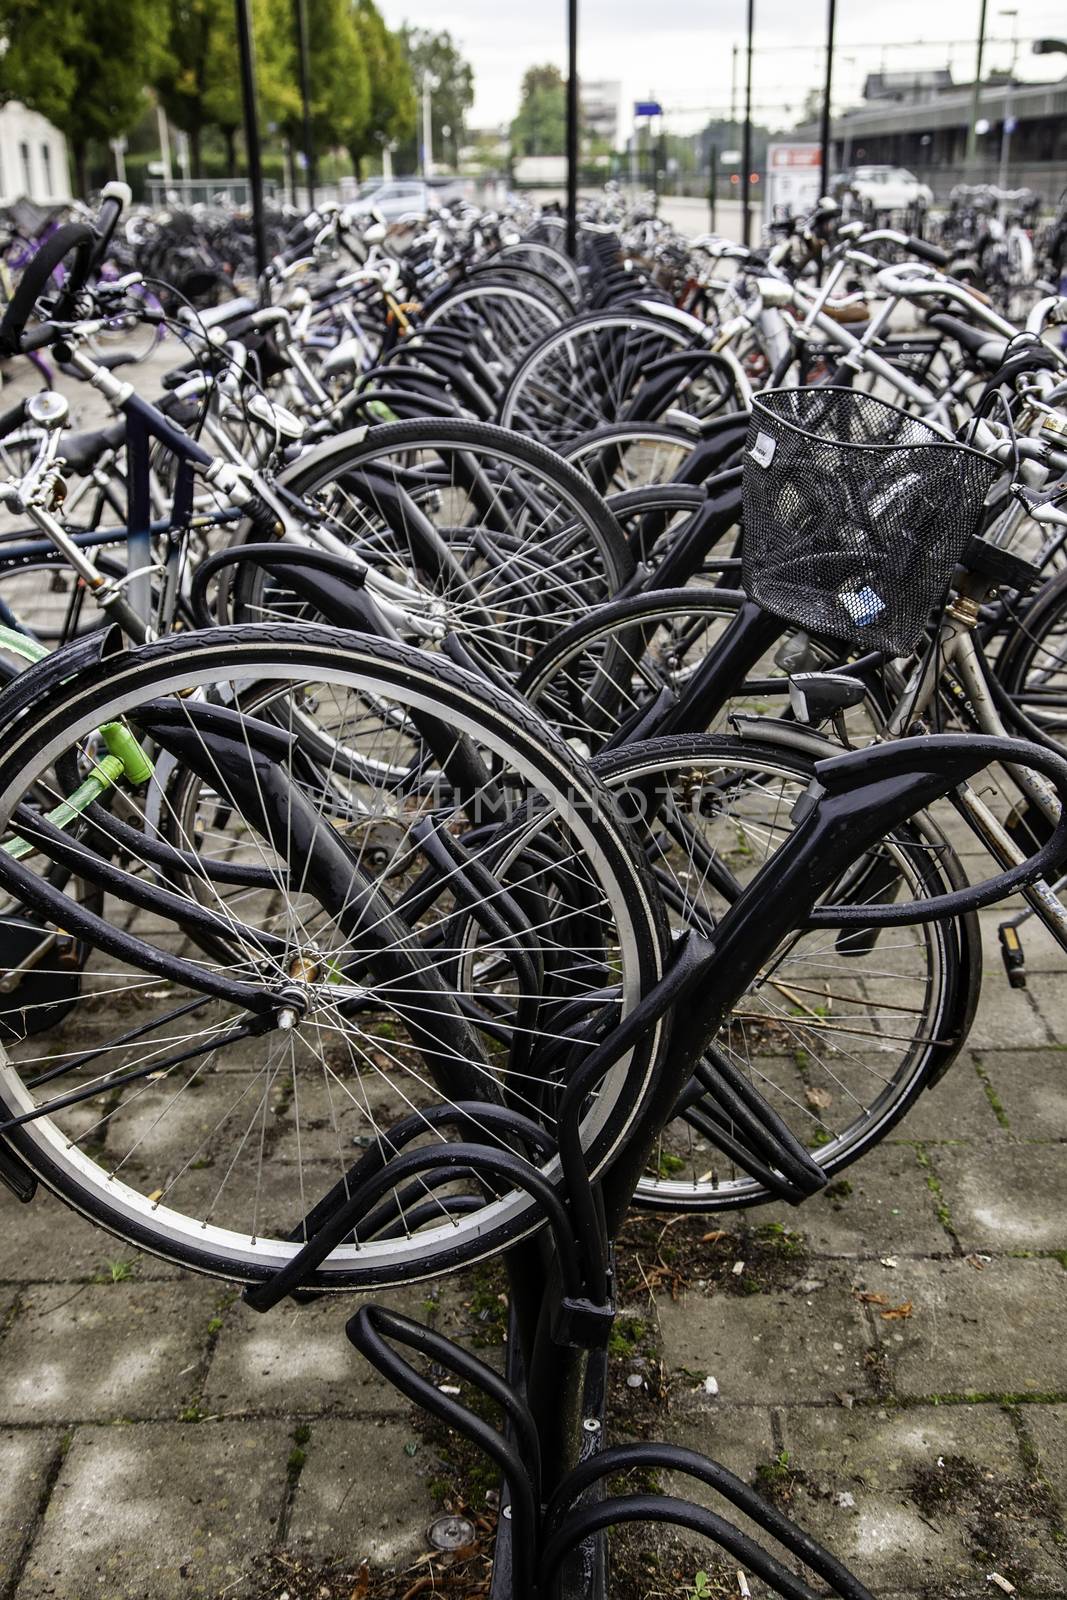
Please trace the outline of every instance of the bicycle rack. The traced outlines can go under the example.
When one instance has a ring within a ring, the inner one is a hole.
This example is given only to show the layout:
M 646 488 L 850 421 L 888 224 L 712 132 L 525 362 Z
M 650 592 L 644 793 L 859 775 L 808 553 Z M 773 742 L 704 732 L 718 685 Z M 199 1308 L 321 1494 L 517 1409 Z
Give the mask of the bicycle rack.
M 607 1600 L 607 1530 L 629 1521 L 667 1522 L 709 1539 L 786 1600 L 815 1600 L 816 1591 L 777 1555 L 717 1511 L 670 1494 L 603 1495 L 602 1484 L 613 1473 L 639 1467 L 687 1476 L 712 1489 L 841 1600 L 870 1600 L 864 1586 L 826 1551 L 721 1465 L 669 1444 L 606 1445 L 607 1351 L 614 1315 L 611 1248 L 656 1134 L 683 1098 L 710 1095 L 713 1134 L 716 1106 L 728 1115 L 747 1158 L 797 1200 L 825 1178 L 761 1099 L 705 1041 L 736 1001 L 738 976 L 768 957 L 787 927 L 882 925 L 971 908 L 1036 875 L 1067 846 L 1067 805 L 1054 837 L 1032 861 L 980 886 L 902 908 L 895 905 L 812 905 L 838 879 L 840 856 L 866 848 L 890 826 L 949 790 L 991 760 L 1020 754 L 1067 795 L 1067 765 L 1034 746 L 939 736 L 825 760 L 796 808 L 792 844 L 764 867 L 709 939 L 692 930 L 679 937 L 663 978 L 606 1037 L 602 1017 L 587 1019 L 560 1048 L 556 1137 L 514 1109 L 481 1101 L 441 1106 L 408 1116 L 361 1156 L 306 1217 L 294 1239 L 305 1240 L 288 1265 L 244 1297 L 263 1312 L 287 1295 L 304 1297 L 309 1278 L 334 1247 L 359 1228 L 367 1239 L 404 1220 L 405 1200 L 459 1177 L 477 1182 L 480 1194 L 435 1197 L 433 1204 L 465 1211 L 492 1199 L 502 1182 L 527 1191 L 546 1225 L 505 1253 L 510 1287 L 507 1371 L 503 1377 L 444 1336 L 382 1306 L 366 1305 L 346 1324 L 349 1341 L 408 1398 L 464 1436 L 497 1463 L 504 1479 L 491 1600 Z M 587 1168 L 580 1127 L 583 1110 L 603 1075 L 659 1023 L 669 1036 L 652 1082 L 608 1168 L 593 1178 Z M 501 1430 L 423 1377 L 393 1345 L 427 1356 L 501 1409 Z M 416 1136 L 450 1124 L 462 1142 L 415 1147 Z M 773 891 L 774 916 L 768 917 L 764 879 Z
M 501 1177 L 528 1190 L 542 1211 L 548 1227 L 504 1256 L 510 1285 L 506 1372 L 503 1376 L 450 1339 L 405 1315 L 376 1304 L 365 1305 L 346 1323 L 347 1338 L 400 1393 L 483 1451 L 499 1468 L 503 1479 L 490 1600 L 605 1600 L 609 1592 L 606 1534 L 611 1527 L 633 1521 L 671 1523 L 712 1541 L 786 1600 L 816 1600 L 816 1591 L 790 1571 L 781 1558 L 717 1512 L 670 1494 L 602 1495 L 604 1478 L 637 1467 L 686 1475 L 712 1488 L 763 1530 L 787 1555 L 801 1560 L 840 1600 L 870 1600 L 867 1590 L 830 1554 L 720 1464 L 678 1446 L 638 1443 L 608 1448 L 606 1406 L 609 1337 L 614 1320 L 613 1269 L 603 1197 L 581 1158 L 578 1121 L 589 1090 L 632 1032 L 647 1024 L 640 1006 L 620 1039 L 593 1050 L 574 1073 L 560 1102 L 558 1145 L 539 1125 L 511 1110 L 477 1103 L 433 1108 L 407 1117 L 363 1155 L 306 1219 L 307 1240 L 288 1267 L 244 1296 L 250 1305 L 264 1312 L 286 1295 L 303 1298 L 307 1276 L 357 1224 L 388 1226 L 390 1209 L 402 1210 L 403 1198 L 381 1205 L 417 1176 L 474 1174 L 489 1191 Z M 421 1374 L 400 1349 L 425 1357 L 499 1408 L 504 1422 L 500 1429 Z M 408 1149 L 428 1125 L 501 1138 L 500 1146 L 473 1142 Z M 666 982 L 675 996 L 698 976 L 703 965 L 681 954 Z M 559 1157 L 559 1182 L 551 1182 L 512 1146 Z

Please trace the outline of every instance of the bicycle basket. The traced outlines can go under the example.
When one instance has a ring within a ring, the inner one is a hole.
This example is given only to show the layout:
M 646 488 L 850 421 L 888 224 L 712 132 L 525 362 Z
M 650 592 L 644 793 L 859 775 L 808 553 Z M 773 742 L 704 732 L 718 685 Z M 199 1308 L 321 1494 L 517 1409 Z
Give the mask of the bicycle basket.
M 847 388 L 813 387 L 765 392 L 755 398 L 746 446 L 743 482 L 744 529 L 742 583 L 748 596 L 776 615 L 809 630 L 865 648 L 906 655 L 917 644 L 933 607 L 943 600 L 952 571 L 978 526 L 983 502 L 1001 468 L 975 450 L 947 441 L 935 428 L 895 407 Z

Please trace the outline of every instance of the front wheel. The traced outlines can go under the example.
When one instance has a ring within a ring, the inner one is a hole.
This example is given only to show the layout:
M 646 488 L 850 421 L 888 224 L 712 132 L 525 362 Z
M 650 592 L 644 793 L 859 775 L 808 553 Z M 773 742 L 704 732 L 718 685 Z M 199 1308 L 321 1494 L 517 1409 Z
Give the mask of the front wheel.
M 925 1087 L 947 1069 L 967 1035 L 980 980 L 980 943 L 974 914 L 955 921 L 867 930 L 803 929 L 792 933 L 756 975 L 713 1044 L 785 1122 L 829 1176 L 859 1158 L 899 1122 Z M 652 740 L 597 759 L 595 767 L 637 828 L 675 929 L 695 928 L 710 937 L 726 909 L 792 832 L 794 804 L 807 791 L 814 764 L 803 756 L 754 740 L 698 735 Z M 727 1150 L 740 1131 L 723 1116 L 710 1092 L 689 1095 L 684 1109 L 661 1131 L 636 1194 L 637 1203 L 662 1211 L 708 1212 L 758 1204 L 775 1196 Z M 905 901 L 937 895 L 960 886 L 963 871 L 931 821 L 922 815 L 901 826 L 846 872 L 824 898 L 827 903 Z

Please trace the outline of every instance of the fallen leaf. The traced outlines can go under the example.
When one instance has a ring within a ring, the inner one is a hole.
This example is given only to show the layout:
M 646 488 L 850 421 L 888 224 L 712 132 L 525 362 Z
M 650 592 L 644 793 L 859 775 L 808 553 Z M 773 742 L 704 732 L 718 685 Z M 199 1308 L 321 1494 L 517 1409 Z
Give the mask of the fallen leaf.
M 888 1297 L 882 1293 L 854 1290 L 853 1291 L 854 1296 L 862 1303 L 880 1305 L 886 1305 L 888 1302 Z
M 911 1317 L 913 1310 L 913 1303 L 909 1300 L 898 1306 L 890 1306 L 880 1312 L 882 1320 L 903 1320 Z
M 811 1109 L 826 1109 L 833 1105 L 833 1095 L 825 1088 L 813 1086 L 806 1089 L 804 1093 L 805 1102 Z
M 727 1236 L 727 1230 L 719 1229 L 704 1234 L 701 1238 L 701 1242 L 710 1243 L 718 1242 Z

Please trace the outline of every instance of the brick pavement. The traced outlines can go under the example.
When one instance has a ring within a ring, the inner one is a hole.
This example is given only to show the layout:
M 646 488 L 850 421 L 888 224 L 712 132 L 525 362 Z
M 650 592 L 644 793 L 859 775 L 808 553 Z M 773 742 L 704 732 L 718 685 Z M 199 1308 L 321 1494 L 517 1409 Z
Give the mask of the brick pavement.
M 1028 1596 L 1067 1595 L 1067 1363 L 1062 1332 L 1067 1322 L 1067 1059 L 1063 988 L 1067 962 L 1033 938 L 1035 977 L 1020 996 L 990 968 L 972 1047 L 883 1146 L 799 1211 L 778 1207 L 715 1223 L 727 1236 L 704 1246 L 708 1277 L 661 1240 L 654 1259 L 679 1266 L 627 1298 L 623 1336 L 616 1344 L 612 1432 L 654 1434 L 707 1450 L 773 1495 L 883 1595 L 990 1595 L 993 1569 Z M 300 1567 L 400 1568 L 399 1596 L 427 1550 L 426 1529 L 463 1476 L 444 1444 L 421 1430 L 409 1406 L 364 1365 L 342 1336 L 349 1304 L 330 1300 L 256 1317 L 222 1284 L 188 1278 L 96 1231 L 45 1196 L 26 1209 L 0 1194 L 0 1597 L 4 1600 L 164 1600 L 281 1595 L 272 1549 Z M 499 1313 L 482 1272 L 389 1298 L 484 1346 L 499 1337 Z M 686 1598 L 693 1578 L 673 1577 L 670 1559 L 626 1594 Z M 742 1292 L 722 1252 L 746 1257 Z M 1033 1028 L 1004 1022 L 1019 1007 Z M 642 1390 L 622 1381 L 632 1371 L 643 1375 Z

